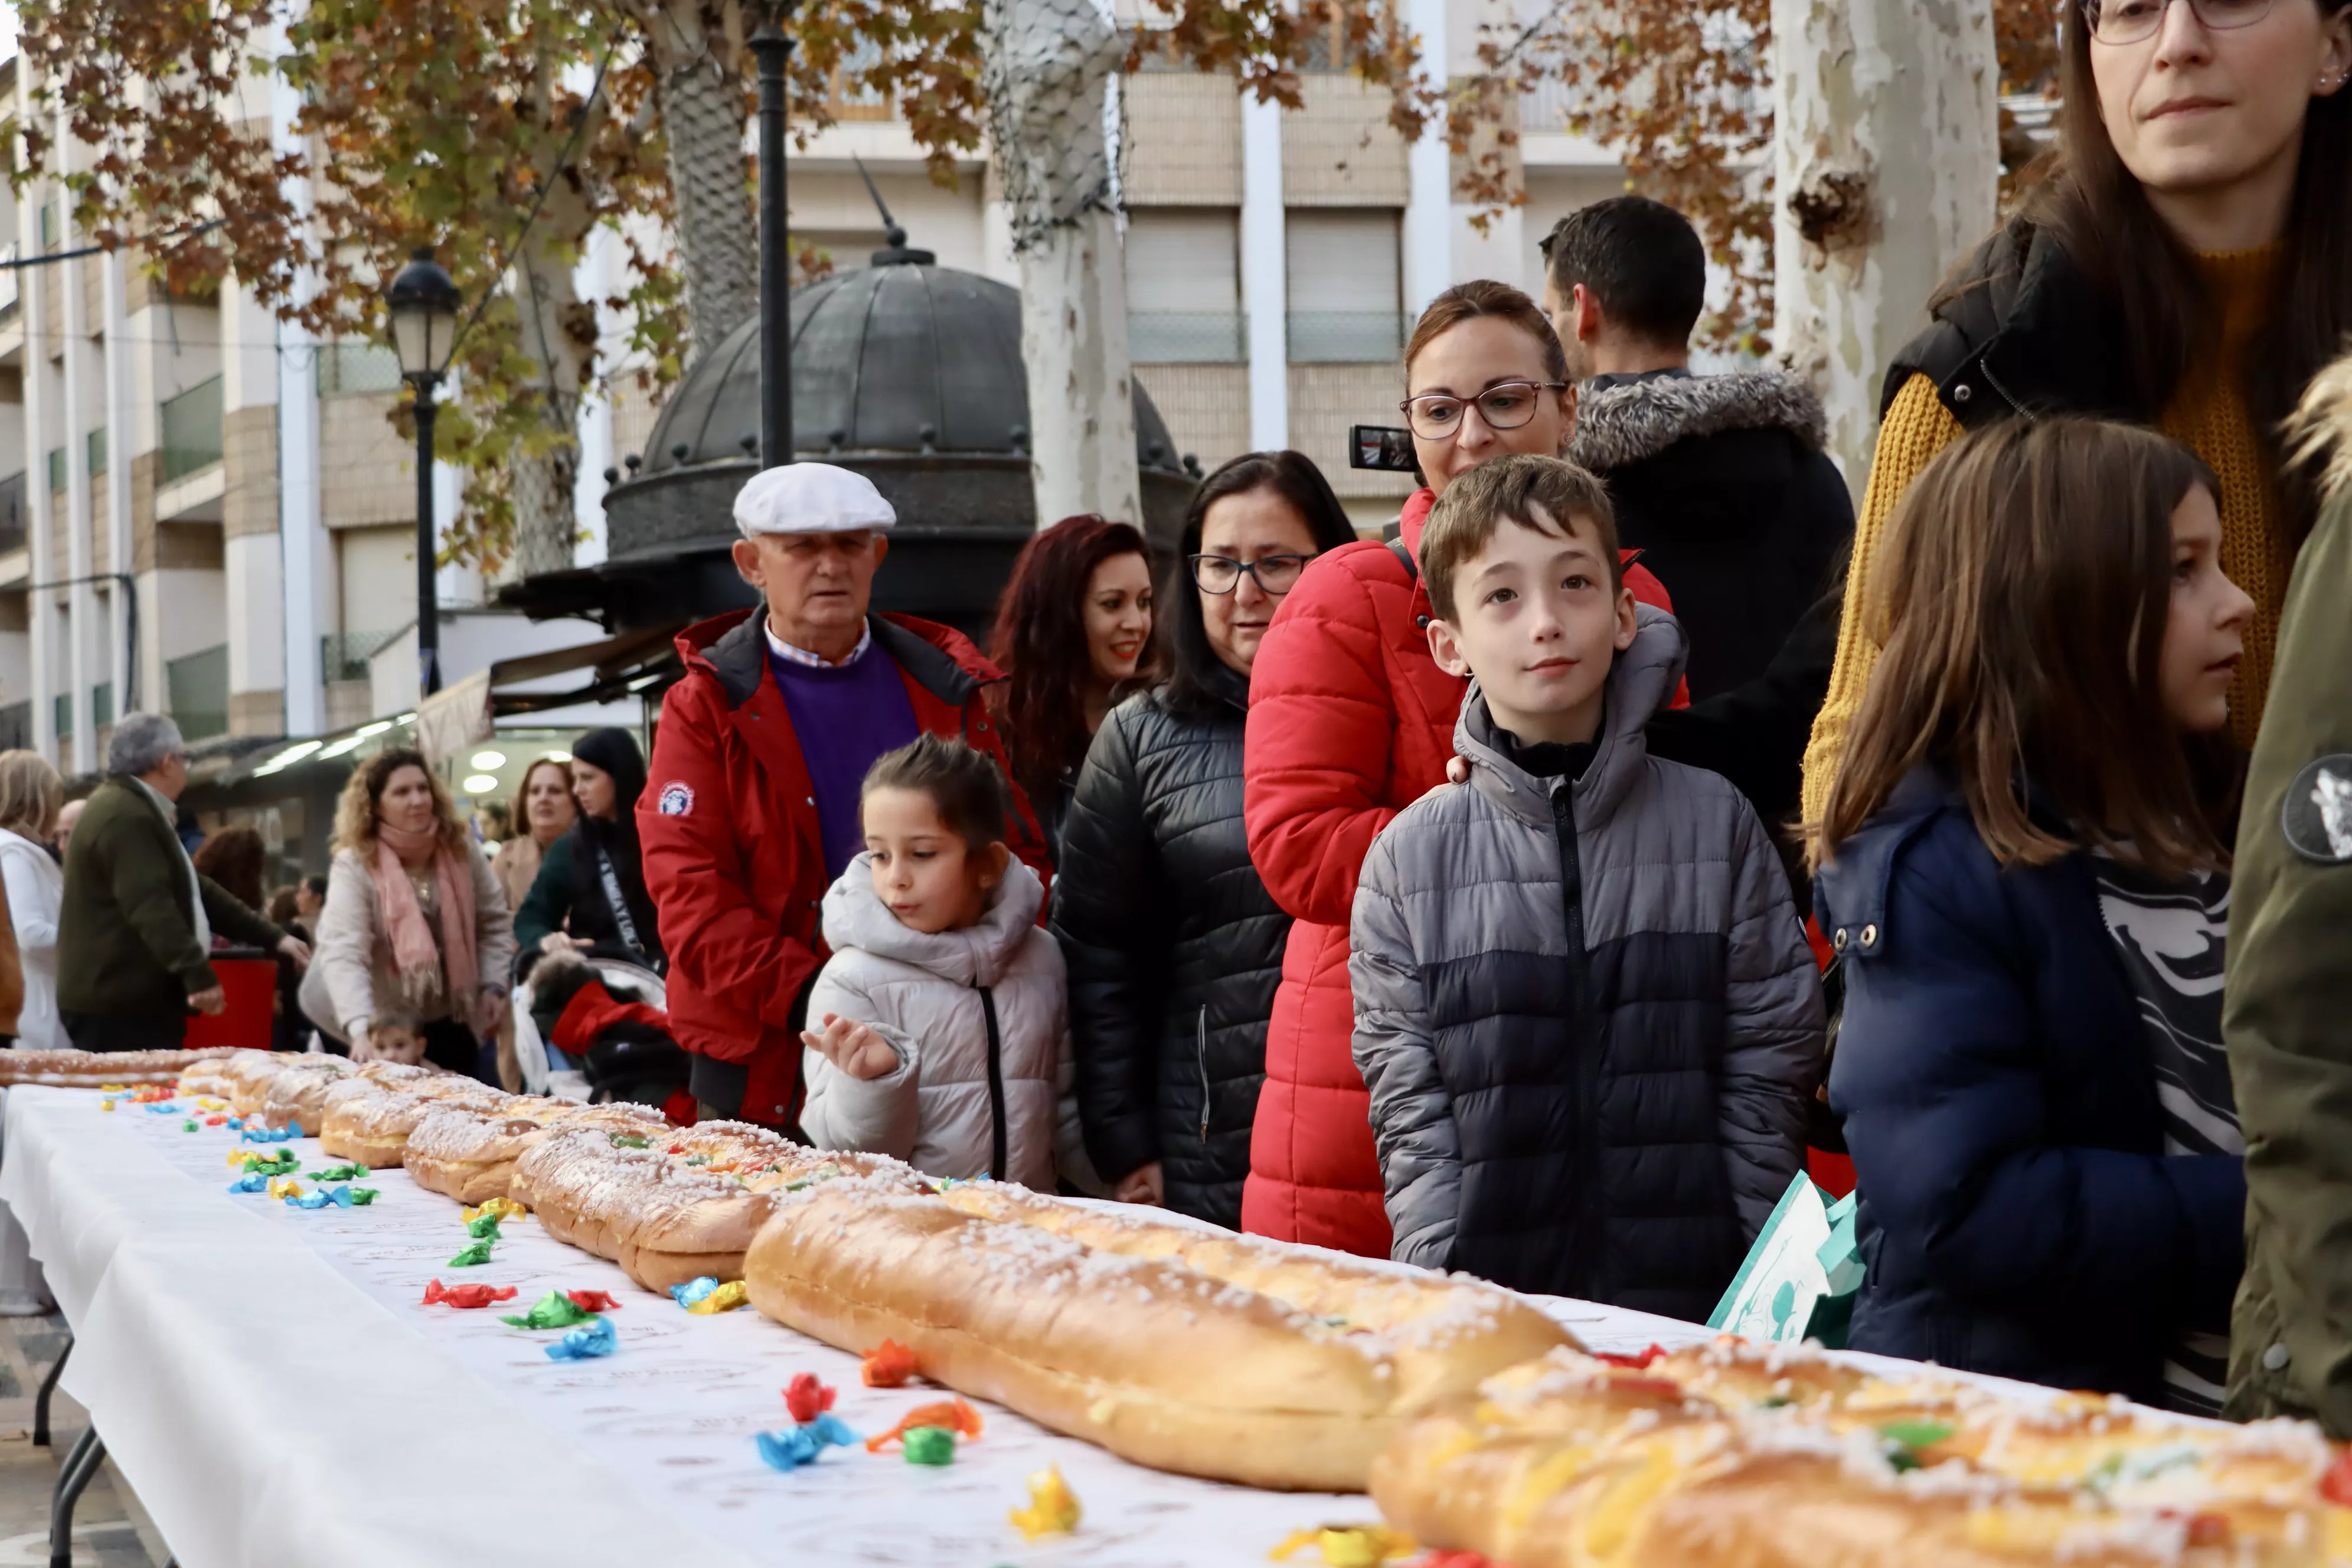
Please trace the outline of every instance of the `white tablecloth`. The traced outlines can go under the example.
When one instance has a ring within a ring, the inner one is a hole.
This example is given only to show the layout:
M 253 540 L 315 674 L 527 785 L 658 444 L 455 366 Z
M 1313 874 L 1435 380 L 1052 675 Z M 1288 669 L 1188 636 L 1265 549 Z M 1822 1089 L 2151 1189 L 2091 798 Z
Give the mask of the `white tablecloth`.
M 23 1221 L 78 1339 L 62 1384 L 86 1408 L 184 1568 L 240 1568 L 246 1564 L 591 1563 L 1056 1565 L 1149 1568 L 1257 1563 L 1294 1528 L 1377 1518 L 1364 1498 L 1268 1493 L 1151 1472 L 987 1405 L 987 1433 L 942 1470 L 840 1449 L 790 1475 L 760 1461 L 752 1435 L 788 1425 L 780 1392 L 795 1372 L 812 1371 L 842 1391 L 838 1413 L 859 1432 L 878 1432 L 941 1390 L 865 1390 L 854 1359 L 744 1310 L 699 1318 L 630 1284 L 616 1267 L 551 1240 L 532 1221 L 509 1222 L 488 1266 L 450 1268 L 466 1237 L 456 1205 L 387 1170 L 363 1181 L 382 1193 L 371 1207 L 310 1211 L 227 1191 L 235 1134 L 123 1104 L 108 1113 L 90 1091 L 21 1089 L 7 1093 L 0 1194 Z M 611 1290 L 621 1349 L 609 1359 L 557 1363 L 542 1352 L 556 1337 L 499 1323 L 551 1288 Z M 1631 1350 L 1700 1337 L 1691 1325 L 1578 1303 L 1546 1302 L 1595 1350 Z M 1027 1544 L 1005 1516 L 1024 1500 L 1025 1476 L 1056 1463 L 1087 1510 L 1079 1533 Z M 420 1305 L 426 1280 L 516 1286 L 515 1301 L 486 1311 Z M 307 1140 L 291 1145 L 310 1170 L 330 1162 Z

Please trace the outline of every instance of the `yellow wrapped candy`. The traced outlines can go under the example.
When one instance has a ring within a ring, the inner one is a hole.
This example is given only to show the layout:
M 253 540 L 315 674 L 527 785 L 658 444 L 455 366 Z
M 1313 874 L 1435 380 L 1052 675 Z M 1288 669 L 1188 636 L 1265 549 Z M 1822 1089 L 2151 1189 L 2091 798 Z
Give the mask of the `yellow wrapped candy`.
M 1303 1547 L 1315 1547 L 1328 1568 L 1377 1568 L 1395 1558 L 1411 1555 L 1418 1545 L 1409 1534 L 1381 1526 L 1326 1525 L 1318 1529 L 1295 1531 L 1269 1554 L 1274 1561 L 1287 1561 Z
M 277 1177 L 269 1179 L 267 1188 L 267 1195 L 273 1200 L 300 1196 L 304 1190 L 300 1183 L 289 1177 Z
M 101 1102 L 101 1110 L 110 1113 L 116 1109 L 116 1101 L 110 1098 Z
M 117 1083 L 113 1084 L 102 1084 L 99 1087 L 100 1093 L 120 1093 L 126 1092 L 129 1087 L 123 1084 Z
M 485 1215 L 496 1215 L 500 1221 L 522 1218 L 528 1212 L 522 1204 L 509 1197 L 495 1197 L 478 1206 L 466 1206 L 462 1211 L 465 1222 L 469 1224 Z
M 687 1310 L 694 1315 L 710 1315 L 737 1309 L 745 1304 L 748 1299 L 745 1283 L 739 1279 L 722 1283 L 715 1289 L 688 1306 Z
M 1075 1531 L 1082 1517 L 1081 1505 L 1055 1467 L 1032 1474 L 1028 1479 L 1029 1506 L 1010 1511 L 1009 1521 L 1023 1531 L 1025 1538 L 1033 1541 L 1045 1535 Z

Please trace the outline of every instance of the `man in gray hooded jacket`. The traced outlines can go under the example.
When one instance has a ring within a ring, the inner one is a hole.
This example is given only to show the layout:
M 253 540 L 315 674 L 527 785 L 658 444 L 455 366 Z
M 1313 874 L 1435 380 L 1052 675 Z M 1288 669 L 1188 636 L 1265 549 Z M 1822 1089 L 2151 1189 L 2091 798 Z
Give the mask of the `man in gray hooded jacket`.
M 1805 1105 L 1819 1075 L 1823 1018 L 1818 979 L 1770 841 L 1748 804 L 1720 776 L 1648 756 L 1643 728 L 1682 678 L 1686 645 L 1677 622 L 1622 593 L 1607 494 L 1591 475 L 1553 458 L 1506 458 L 1483 465 L 1448 488 L 1423 541 L 1439 663 L 1475 676 L 1455 731 L 1472 779 L 1425 796 L 1387 826 L 1367 857 L 1353 910 L 1354 1058 L 1366 1079 L 1397 1259 L 1471 1272 L 1517 1289 L 1619 1304 L 1694 1321 L 1705 1319 L 1801 1163 Z M 1580 703 L 1581 735 L 1538 710 Z

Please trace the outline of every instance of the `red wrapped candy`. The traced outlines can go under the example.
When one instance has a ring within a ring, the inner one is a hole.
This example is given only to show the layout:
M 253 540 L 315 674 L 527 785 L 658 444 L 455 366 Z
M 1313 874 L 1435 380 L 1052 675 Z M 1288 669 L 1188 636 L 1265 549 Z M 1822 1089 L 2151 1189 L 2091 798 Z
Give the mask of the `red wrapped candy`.
M 862 1374 L 865 1384 L 870 1387 L 901 1387 L 916 1373 L 916 1361 L 911 1349 L 887 1338 L 881 1345 L 862 1359 Z
M 789 1414 L 796 1424 L 807 1425 L 834 1406 L 837 1395 L 835 1388 L 823 1383 L 813 1373 L 804 1373 L 794 1375 L 783 1394 Z
M 980 1437 L 982 1430 L 982 1418 L 973 1407 L 961 1397 L 951 1401 L 917 1406 L 906 1413 L 892 1429 L 866 1441 L 867 1451 L 878 1453 L 889 1443 L 902 1440 L 908 1432 L 922 1427 L 940 1428 L 954 1432 L 968 1439 Z
M 429 1282 L 423 1298 L 423 1305 L 443 1304 L 460 1309 L 479 1309 L 511 1299 L 518 1294 L 516 1287 L 494 1288 L 485 1284 L 465 1284 L 453 1288 L 446 1287 L 436 1279 Z
M 573 1305 L 585 1311 L 598 1313 L 619 1310 L 622 1305 L 606 1291 L 589 1289 L 574 1289 L 562 1293 Z

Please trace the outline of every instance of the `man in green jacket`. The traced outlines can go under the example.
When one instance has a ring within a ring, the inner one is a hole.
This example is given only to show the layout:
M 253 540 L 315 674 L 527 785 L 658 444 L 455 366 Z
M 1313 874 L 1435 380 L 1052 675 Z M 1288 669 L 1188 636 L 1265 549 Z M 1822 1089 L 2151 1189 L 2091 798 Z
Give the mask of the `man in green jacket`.
M 2226 969 L 2224 1030 L 2247 1152 L 2246 1268 L 2234 1306 L 2227 1416 L 2241 1420 L 2284 1415 L 2316 1418 L 2335 1439 L 2352 1438 L 2352 359 L 2317 380 L 2303 411 L 2306 451 L 2329 457 L 2329 500 L 2295 564 L 2283 616 L 2276 661 L 2246 787 L 2235 859 Z
M 68 847 L 58 935 L 58 1003 L 67 1032 L 78 1047 L 96 1051 L 179 1048 L 190 1011 L 217 1014 L 225 1007 L 225 993 L 208 961 L 215 930 L 235 941 L 286 953 L 299 964 L 308 963 L 308 949 L 195 870 L 173 827 L 173 805 L 188 781 L 188 759 L 182 735 L 168 717 L 134 712 L 117 723 L 108 746 L 108 779 L 93 793 Z

